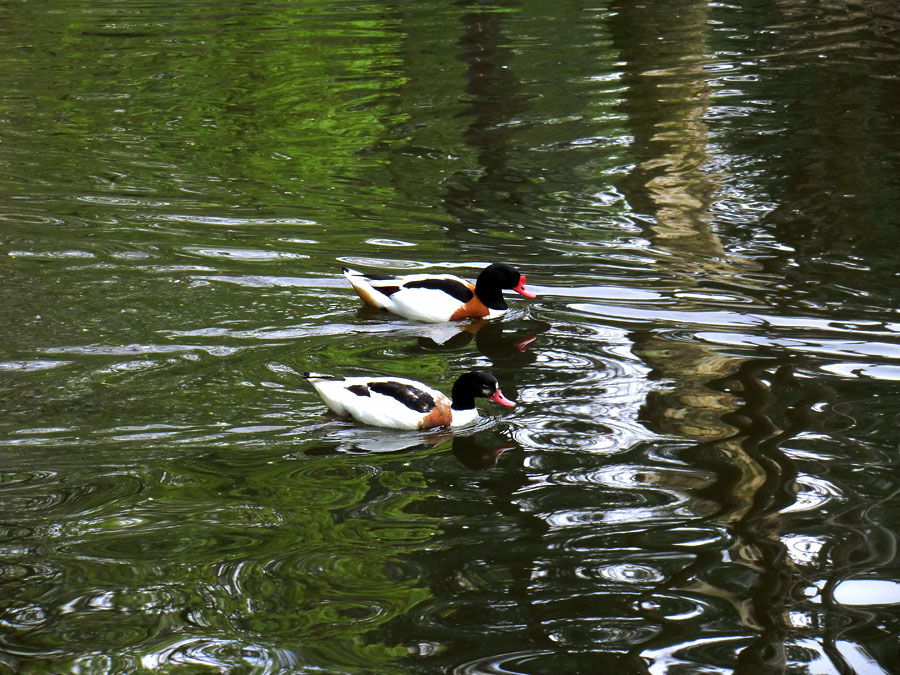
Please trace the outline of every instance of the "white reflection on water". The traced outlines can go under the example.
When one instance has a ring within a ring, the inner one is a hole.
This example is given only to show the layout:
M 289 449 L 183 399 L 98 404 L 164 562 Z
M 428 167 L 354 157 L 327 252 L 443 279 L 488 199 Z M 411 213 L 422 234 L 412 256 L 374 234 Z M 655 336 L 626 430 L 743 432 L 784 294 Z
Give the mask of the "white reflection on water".
M 155 354 L 199 351 L 203 351 L 213 356 L 226 356 L 238 352 L 240 348 L 206 345 L 180 345 L 176 344 L 168 345 L 140 344 L 118 345 L 93 344 L 82 346 L 58 347 L 46 349 L 46 353 L 55 354 L 63 353 L 68 354 L 93 355 L 111 355 L 124 356 L 138 354 Z
M 796 480 L 797 486 L 796 501 L 786 508 L 781 510 L 781 514 L 793 512 L 810 511 L 820 509 L 834 499 L 844 499 L 841 491 L 832 483 L 824 479 L 806 475 L 799 475 Z
M 820 552 L 826 543 L 825 539 L 817 537 L 798 535 L 786 535 L 781 537 L 781 541 L 785 546 L 789 555 L 796 563 L 810 565 L 815 564 L 818 560 Z
M 840 582 L 836 585 L 832 593 L 835 602 L 842 605 L 851 606 L 900 605 L 900 582 L 883 579 L 849 579 Z M 826 581 L 819 580 L 805 590 L 811 602 L 821 603 L 821 590 L 826 586 Z
M 30 359 L 28 360 L 0 362 L 0 371 L 33 371 L 46 370 L 60 367 L 72 363 L 69 361 L 57 361 Z
M 845 357 L 862 357 L 900 359 L 900 345 L 885 342 L 855 339 L 836 339 L 775 337 L 719 332 L 697 332 L 696 337 L 701 340 L 718 344 L 734 346 L 758 346 L 775 347 L 795 353 Z
M 846 640 L 839 640 L 834 644 L 855 673 L 870 675 L 889 675 L 888 671 L 882 668 L 877 662 L 862 645 Z
M 270 250 L 225 248 L 215 248 L 188 246 L 182 249 L 189 253 L 206 257 L 214 258 L 235 259 L 246 262 L 269 262 L 275 260 L 289 260 L 310 258 L 310 256 L 303 254 L 291 252 Z
M 875 379 L 900 381 L 900 366 L 884 365 L 878 365 L 856 362 L 839 363 L 829 364 L 821 366 L 821 370 L 843 377 L 850 378 L 856 378 L 869 377 Z

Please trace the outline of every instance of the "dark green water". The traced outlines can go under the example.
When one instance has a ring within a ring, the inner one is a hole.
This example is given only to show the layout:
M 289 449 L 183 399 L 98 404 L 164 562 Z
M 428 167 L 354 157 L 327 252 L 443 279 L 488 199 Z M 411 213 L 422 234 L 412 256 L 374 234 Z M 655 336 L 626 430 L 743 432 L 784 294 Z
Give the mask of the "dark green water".
M 763 0 L 734 4 L 691 2 L 247 2 L 74 2 L 0 4 L 0 673 L 184 673 L 491 674 L 896 673 L 900 662 L 900 566 L 897 559 L 900 424 L 900 12 L 894 2 Z M 331 417 L 297 372 L 404 374 L 447 390 L 457 373 L 490 367 L 517 408 L 484 407 L 479 425 L 459 432 L 403 433 L 358 427 Z M 491 260 L 518 264 L 540 297 L 510 299 L 514 312 L 474 334 L 452 326 L 420 326 L 361 308 L 338 272 L 344 264 L 371 271 L 448 270 L 470 277 Z

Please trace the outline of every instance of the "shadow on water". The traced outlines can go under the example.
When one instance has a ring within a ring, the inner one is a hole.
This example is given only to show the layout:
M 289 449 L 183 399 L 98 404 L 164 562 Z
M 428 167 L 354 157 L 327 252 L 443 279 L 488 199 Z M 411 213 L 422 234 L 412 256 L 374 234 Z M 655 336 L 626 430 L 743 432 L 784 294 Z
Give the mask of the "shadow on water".
M 687 346 L 667 345 L 671 351 L 688 351 L 687 357 L 674 361 L 670 357 L 656 374 L 671 377 L 678 383 L 674 391 L 651 395 L 642 413 L 648 425 L 657 431 L 704 439 L 679 453 L 682 458 L 718 477 L 716 481 L 696 494 L 722 506 L 720 511 L 705 520 L 709 525 L 726 527 L 732 542 L 725 550 L 707 549 L 677 575 L 646 595 L 643 602 L 652 604 L 652 595 L 678 590 L 727 601 L 754 638 L 741 639 L 733 664 L 734 673 L 783 672 L 789 663 L 788 652 L 798 641 L 795 635 L 799 619 L 823 628 L 821 651 L 840 673 L 856 672 L 838 643 L 851 644 L 839 616 L 848 610 L 837 605 L 832 593 L 867 544 L 872 528 L 882 529 L 865 514 L 877 504 L 867 504 L 846 524 L 844 538 L 834 540 L 826 554 L 831 561 L 818 570 L 799 572 L 789 549 L 792 511 L 809 511 L 809 504 L 798 504 L 798 492 L 809 491 L 810 479 L 827 486 L 826 476 L 799 476 L 797 454 L 783 451 L 783 446 L 806 435 L 825 433 L 836 392 L 828 385 L 797 375 L 798 359 L 794 357 L 737 360 L 727 363 L 718 360 L 719 375 L 693 382 L 672 371 L 673 362 L 683 366 L 706 357 Z M 662 622 L 664 630 L 658 638 L 634 651 L 676 662 L 715 661 L 715 630 L 708 638 L 710 653 L 704 654 L 701 639 L 695 649 L 679 648 L 680 627 L 650 612 L 645 617 Z M 660 345 L 651 346 L 652 339 L 637 337 L 641 355 L 656 366 Z M 811 605 L 810 589 L 820 587 L 820 606 Z M 897 655 L 885 652 L 880 662 L 890 663 Z M 874 564 L 882 555 L 866 552 Z M 822 572 L 829 574 L 823 584 L 816 579 Z M 827 512 L 827 500 L 815 510 Z M 676 638 L 674 644 L 666 644 L 669 633 Z M 863 624 L 875 620 L 862 614 Z M 874 662 L 872 672 L 882 672 Z M 684 372 L 698 372 L 691 365 Z
M 523 193 L 531 189 L 531 182 L 515 168 L 510 156 L 516 129 L 509 121 L 527 110 L 528 104 L 511 63 L 511 52 L 504 44 L 505 13 L 494 11 L 497 4 L 484 0 L 456 3 L 467 10 L 460 17 L 462 27 L 457 58 L 465 64 L 466 94 L 468 105 L 459 115 L 470 121 L 462 135 L 463 141 L 472 149 L 477 159 L 477 172 L 459 172 L 446 191 L 445 202 L 447 212 L 456 217 L 461 226 L 474 222 L 483 226 L 497 225 L 496 220 L 502 214 L 521 209 L 525 200 Z M 508 2 L 503 7 L 508 10 L 519 7 L 519 2 Z
M 710 175 L 700 171 L 707 160 L 708 130 L 702 118 L 708 109 L 710 92 L 705 72 L 709 9 L 708 3 L 695 0 L 677 5 L 658 1 L 644 3 L 612 2 L 613 16 L 609 25 L 613 41 L 623 56 L 625 90 L 621 106 L 634 139 L 636 162 L 621 184 L 623 194 L 637 213 L 646 215 L 645 229 L 650 239 L 659 247 L 695 261 L 703 269 L 723 253 L 723 246 L 711 229 L 708 214 L 717 186 Z M 658 104 L 649 108 L 644 105 L 649 99 Z
M 781 536 L 781 512 L 795 504 L 797 488 L 797 464 L 779 447 L 790 439 L 815 428 L 816 408 L 833 394 L 819 384 L 795 377 L 792 365 L 787 359 L 714 360 L 717 377 L 707 369 L 706 376 L 685 380 L 672 370 L 679 367 L 696 374 L 694 363 L 709 356 L 689 346 L 666 345 L 669 351 L 683 353 L 680 359 L 667 358 L 659 373 L 678 381 L 675 391 L 650 396 L 642 413 L 648 425 L 659 432 L 699 438 L 702 442 L 679 453 L 683 459 L 716 475 L 716 481 L 696 494 L 722 506 L 720 510 L 703 521 L 714 527 L 726 527 L 732 541 L 726 550 L 707 549 L 667 583 L 647 593 L 640 604 L 650 605 L 656 593 L 686 592 L 726 601 L 738 615 L 742 625 L 757 635 L 737 655 L 735 673 L 781 672 L 786 664 L 785 650 L 791 628 L 789 611 L 800 600 L 805 585 L 798 578 Z M 675 624 L 649 611 L 645 616 L 663 624 L 661 636 L 637 650 L 658 655 L 672 648 L 670 658 L 690 662 L 701 655 L 667 645 L 671 633 L 676 636 L 681 632 Z M 662 348 L 650 338 L 637 338 L 640 355 L 655 365 Z M 727 634 L 716 636 L 714 631 L 706 638 L 710 647 Z

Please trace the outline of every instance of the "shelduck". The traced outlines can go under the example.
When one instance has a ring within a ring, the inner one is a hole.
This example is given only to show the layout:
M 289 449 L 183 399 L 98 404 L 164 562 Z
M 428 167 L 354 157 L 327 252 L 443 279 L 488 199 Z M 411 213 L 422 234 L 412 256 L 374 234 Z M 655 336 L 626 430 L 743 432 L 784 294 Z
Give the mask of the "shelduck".
M 471 371 L 459 377 L 452 387 L 452 398 L 448 398 L 442 393 L 421 383 L 409 379 L 389 377 L 343 377 L 309 372 L 302 374 L 312 385 L 325 403 L 334 412 L 369 425 L 399 429 L 429 429 L 445 426 L 462 426 L 472 422 L 479 416 L 474 402 L 476 397 L 484 397 L 505 407 L 512 407 L 516 404 L 504 396 L 495 377 L 487 371 Z
M 506 313 L 509 309 L 503 297 L 503 289 L 511 289 L 528 298 L 533 298 L 537 296 L 525 288 L 526 277 L 510 264 L 495 263 L 483 269 L 474 284 L 451 274 L 417 274 L 395 277 L 363 274 L 345 267 L 343 274 L 366 305 L 385 310 L 413 320 L 428 322 L 454 321 L 469 318 L 496 318 Z

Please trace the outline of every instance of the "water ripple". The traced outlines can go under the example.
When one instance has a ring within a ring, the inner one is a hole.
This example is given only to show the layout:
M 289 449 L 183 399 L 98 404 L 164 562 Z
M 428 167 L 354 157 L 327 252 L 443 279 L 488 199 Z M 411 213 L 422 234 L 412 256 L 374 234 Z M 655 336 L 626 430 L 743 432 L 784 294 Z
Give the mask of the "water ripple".
M 451 672 L 455 675 L 514 675 L 518 673 L 525 673 L 536 672 L 532 669 L 542 657 L 553 655 L 553 650 L 532 649 L 514 652 L 493 654 L 469 661 L 455 667 Z
M 835 500 L 839 503 L 846 502 L 846 498 L 842 494 L 840 488 L 827 479 L 808 475 L 801 475 L 797 477 L 797 490 L 796 501 L 790 506 L 781 512 L 785 513 L 811 511 L 819 511 L 824 512 Z
M 4 515 L 7 522 L 30 522 L 36 512 L 48 516 L 57 511 L 65 512 L 87 524 L 91 515 L 102 511 L 111 499 L 126 499 L 139 493 L 143 487 L 140 478 L 123 473 L 95 477 L 93 481 L 80 484 L 75 483 L 60 471 L 38 471 L 0 474 L 0 490 L 5 508 L 11 509 Z

